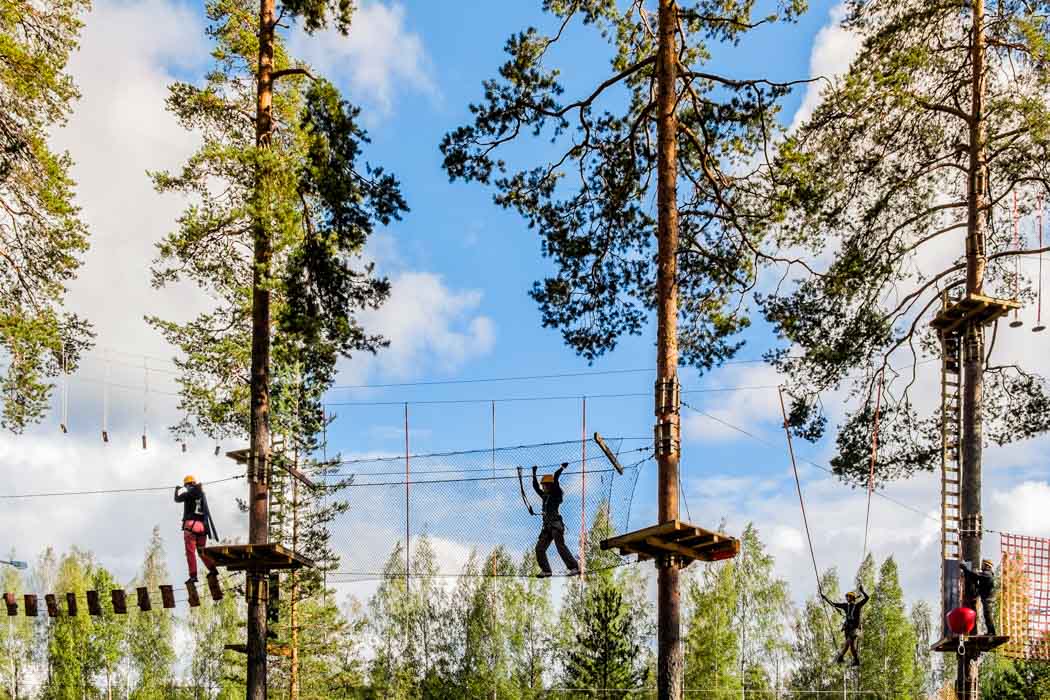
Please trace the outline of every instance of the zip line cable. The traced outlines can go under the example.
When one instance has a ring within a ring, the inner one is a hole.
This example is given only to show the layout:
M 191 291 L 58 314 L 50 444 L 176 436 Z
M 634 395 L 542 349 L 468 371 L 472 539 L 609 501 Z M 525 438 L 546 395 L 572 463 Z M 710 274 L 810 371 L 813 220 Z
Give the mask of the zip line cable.
M 169 491 L 174 487 L 168 486 L 98 490 L 30 493 L 20 494 L 0 495 L 0 500 L 28 499 L 33 498 L 53 497 L 121 494 Z M 246 477 L 241 474 L 207 482 L 202 482 L 202 485 L 210 485 L 222 483 Z

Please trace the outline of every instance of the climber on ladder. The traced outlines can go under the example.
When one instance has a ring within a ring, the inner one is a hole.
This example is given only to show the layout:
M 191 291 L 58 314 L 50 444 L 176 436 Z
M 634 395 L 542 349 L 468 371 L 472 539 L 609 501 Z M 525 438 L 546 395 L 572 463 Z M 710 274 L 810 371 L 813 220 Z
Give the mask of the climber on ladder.
M 862 597 L 858 602 L 858 595 L 854 592 L 846 593 L 846 601 L 842 603 L 833 602 L 821 591 L 821 597 L 826 602 L 844 615 L 842 628 L 845 638 L 844 644 L 835 660 L 839 664 L 843 663 L 847 650 L 852 654 L 854 668 L 860 666 L 860 661 L 857 648 L 857 640 L 861 626 L 861 610 L 868 601 L 869 597 L 861 583 L 858 588 Z
M 175 486 L 174 502 L 183 503 L 182 527 L 189 577 L 187 583 L 197 583 L 197 553 L 209 571 L 208 577 L 217 576 L 217 571 L 214 561 L 203 551 L 208 539 L 217 540 L 217 535 L 202 485 L 190 474 L 184 477 L 183 487 Z
M 537 467 L 533 465 L 532 472 L 533 488 L 542 500 L 542 526 L 535 549 L 536 558 L 541 571 L 538 575 L 539 578 L 551 577 L 552 573 L 547 554 L 547 550 L 553 541 L 566 567 L 569 576 L 579 575 L 579 566 L 565 542 L 565 525 L 559 511 L 564 495 L 559 482 L 561 474 L 568 467 L 566 462 L 552 475 L 548 473 L 542 477 L 542 485 L 537 479 Z
M 975 610 L 977 598 L 981 601 L 986 628 L 986 635 L 991 636 L 996 636 L 996 630 L 993 618 L 993 613 L 995 605 L 995 583 L 993 562 L 989 560 L 983 560 L 981 570 L 973 570 L 966 561 L 960 562 L 960 567 L 964 580 L 964 605 L 971 606 Z

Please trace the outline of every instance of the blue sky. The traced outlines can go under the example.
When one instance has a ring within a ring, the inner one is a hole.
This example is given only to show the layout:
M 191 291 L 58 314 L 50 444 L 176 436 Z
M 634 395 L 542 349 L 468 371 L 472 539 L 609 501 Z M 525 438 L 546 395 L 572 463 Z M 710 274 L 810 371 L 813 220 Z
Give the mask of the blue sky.
M 551 269 L 540 253 L 539 239 L 516 215 L 494 207 L 490 189 L 448 181 L 439 164 L 441 135 L 469 119 L 467 105 L 481 95 L 481 81 L 495 74 L 507 36 L 530 25 L 551 28 L 537 1 L 444 3 L 370 0 L 361 7 L 351 37 L 297 38 L 294 45 L 361 106 L 373 141 L 365 154 L 399 176 L 412 212 L 376 237 L 369 251 L 395 283 L 392 303 L 367 321 L 390 335 L 392 348 L 378 357 L 345 363 L 339 384 L 391 383 L 653 368 L 653 334 L 624 339 L 614 353 L 589 366 L 563 345 L 557 331 L 543 329 L 528 288 Z M 179 417 L 174 408 L 171 351 L 140 319 L 145 312 L 186 316 L 204 303 L 189 290 L 152 291 L 145 271 L 154 243 L 171 227 L 181 203 L 152 193 L 144 170 L 176 167 L 195 144 L 163 111 L 164 86 L 174 79 L 198 79 L 208 60 L 200 8 L 185 2 L 100 0 L 88 18 L 83 44 L 71 67 L 85 95 L 68 125 L 54 139 L 75 158 L 79 195 L 94 241 L 80 280 L 71 287 L 71 305 L 97 322 L 99 347 L 70 381 L 70 435 L 59 435 L 56 415 L 23 437 L 0 436 L 0 471 L 7 493 L 176 484 L 187 470 L 209 480 L 233 474 L 231 462 L 213 456 L 213 444 L 200 439 L 183 454 L 162 431 Z M 684 371 L 683 389 L 735 389 L 687 396 L 685 400 L 759 436 L 768 446 L 684 409 L 683 479 L 693 521 L 710 528 L 726 517 L 732 532 L 755 520 L 798 599 L 814 590 L 788 458 L 778 424 L 774 372 L 758 364 L 734 364 L 703 377 Z M 338 390 L 331 401 L 414 402 L 477 398 L 474 404 L 412 404 L 410 411 L 413 452 L 477 448 L 491 444 L 491 398 L 589 395 L 586 426 L 607 435 L 642 437 L 651 433 L 653 373 L 642 372 L 542 380 Z M 0 513 L 0 526 L 21 536 L 9 544 L 32 560 L 44 546 L 89 548 L 122 579 L 133 575 L 154 523 L 163 527 L 174 579 L 181 577 L 176 512 L 167 492 L 132 496 L 15 501 Z M 744 47 L 716 53 L 713 65 L 732 74 L 794 79 L 845 68 L 854 40 L 830 26 L 834 2 L 816 2 L 798 24 L 762 30 Z M 937 492 L 932 476 L 890 487 L 892 496 L 919 509 L 920 514 L 877 498 L 873 506 L 872 551 L 898 557 L 910 599 L 932 596 L 937 586 Z M 994 527 L 1050 536 L 1050 518 L 1037 506 L 1050 492 L 1038 442 L 996 451 L 989 459 L 986 520 Z M 862 553 L 865 496 L 802 464 L 819 565 L 853 573 Z M 582 431 L 579 399 L 497 403 L 496 443 L 506 445 L 576 439 Z M 402 406 L 339 406 L 329 445 L 345 455 L 396 453 L 403 449 Z M 606 74 L 606 50 L 591 28 L 576 28 L 555 55 L 571 92 Z M 633 526 L 652 524 L 656 473 L 650 465 L 637 483 Z M 757 359 L 774 341 L 760 324 L 749 331 L 740 359 Z M 244 524 L 232 506 L 216 518 L 224 534 L 243 532 Z M 109 373 L 109 446 L 99 440 L 107 364 Z M 804 88 L 784 101 L 783 119 L 790 124 L 808 93 Z M 212 504 L 241 494 L 241 481 L 217 487 Z M 800 453 L 825 464 L 828 446 L 799 446 Z M 542 157 L 542 144 L 516 148 L 515 157 Z M 639 398 L 599 399 L 598 394 L 645 393 Z M 141 450 L 143 422 L 150 437 L 148 450 Z M 498 517 L 478 511 L 486 526 Z

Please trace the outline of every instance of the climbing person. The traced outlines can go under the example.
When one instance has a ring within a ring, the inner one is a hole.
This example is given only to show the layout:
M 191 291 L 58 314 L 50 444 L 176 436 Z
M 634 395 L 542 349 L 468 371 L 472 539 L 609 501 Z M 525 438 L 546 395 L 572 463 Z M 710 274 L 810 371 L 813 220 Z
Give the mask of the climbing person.
M 197 583 L 197 559 L 198 553 L 208 570 L 210 576 L 217 576 L 217 570 L 213 559 L 203 551 L 208 539 L 216 540 L 217 536 L 202 485 L 191 475 L 186 475 L 182 487 L 176 485 L 174 498 L 175 502 L 183 504 L 182 526 L 189 577 L 187 583 Z
M 566 462 L 553 474 L 544 475 L 541 482 L 537 480 L 537 467 L 533 465 L 532 472 L 533 488 L 542 500 L 542 526 L 535 549 L 536 558 L 541 571 L 538 575 L 539 578 L 551 577 L 552 573 L 547 554 L 547 550 L 553 541 L 566 568 L 569 576 L 579 575 L 579 564 L 565 543 L 565 525 L 559 511 L 564 495 L 559 482 L 561 474 L 568 467 Z
M 858 600 L 858 595 L 854 592 L 846 593 L 846 602 L 838 603 L 831 600 L 821 591 L 820 595 L 826 602 L 844 615 L 842 628 L 845 638 L 843 646 L 836 657 L 835 662 L 840 664 L 844 661 L 847 651 L 851 653 L 854 667 L 860 666 L 860 661 L 857 648 L 857 640 L 861 626 L 861 610 L 870 598 L 865 591 L 861 583 L 858 587 L 862 598 Z
M 993 561 L 984 560 L 980 570 L 973 570 L 966 561 L 960 562 L 960 568 L 963 574 L 964 584 L 964 605 L 976 610 L 976 601 L 980 599 L 983 611 L 987 636 L 996 636 L 996 630 L 993 618 L 993 613 L 995 605 L 995 582 Z

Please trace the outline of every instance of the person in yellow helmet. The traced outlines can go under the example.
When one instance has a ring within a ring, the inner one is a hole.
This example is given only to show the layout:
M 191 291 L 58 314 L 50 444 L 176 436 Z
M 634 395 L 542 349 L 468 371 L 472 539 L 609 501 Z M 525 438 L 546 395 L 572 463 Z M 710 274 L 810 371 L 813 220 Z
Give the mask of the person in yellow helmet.
M 821 591 L 820 595 L 827 603 L 843 614 L 844 618 L 842 628 L 845 638 L 844 644 L 836 658 L 836 663 L 843 663 L 847 651 L 851 654 L 854 667 L 861 666 L 857 646 L 857 642 L 861 626 L 861 611 L 863 607 L 869 600 L 868 594 L 864 591 L 863 584 L 859 584 L 858 589 L 863 597 L 859 598 L 855 592 L 846 593 L 846 601 L 842 603 L 837 603 L 831 600 Z
M 964 599 L 966 607 L 976 608 L 977 599 L 981 601 L 987 636 L 996 636 L 996 630 L 994 618 L 995 598 L 995 587 L 994 564 L 989 560 L 984 560 L 979 570 L 970 567 L 969 563 L 965 561 L 960 563 L 964 584 Z
M 214 561 L 203 551 L 209 538 L 216 540 L 217 536 L 202 485 L 191 475 L 187 475 L 184 479 L 182 487 L 176 485 L 174 498 L 175 502 L 183 504 L 182 529 L 189 576 L 188 583 L 197 583 L 197 556 L 199 555 L 209 572 L 209 576 L 218 575 Z

